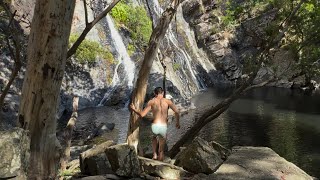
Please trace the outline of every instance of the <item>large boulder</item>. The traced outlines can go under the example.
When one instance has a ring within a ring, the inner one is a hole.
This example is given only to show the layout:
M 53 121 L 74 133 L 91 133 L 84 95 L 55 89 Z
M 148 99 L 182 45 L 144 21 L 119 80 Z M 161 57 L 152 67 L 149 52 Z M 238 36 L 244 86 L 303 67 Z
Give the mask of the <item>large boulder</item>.
M 153 175 L 166 179 L 182 179 L 185 177 L 191 176 L 189 175 L 191 174 L 183 169 L 183 168 L 175 166 L 171 164 L 166 163 L 159 161 L 154 160 L 142 157 L 139 157 L 140 163 L 142 165 L 143 171 L 146 174 Z
M 94 176 L 92 175 L 101 175 L 111 173 L 113 173 L 111 166 L 105 153 L 105 151 L 109 146 L 113 145 L 113 141 L 108 141 L 94 147 L 94 148 L 88 150 L 80 154 L 80 167 L 82 174 Z
M 30 140 L 27 135 L 27 133 L 25 130 L 18 128 L 14 128 L 14 129 L 7 131 L 1 131 L 0 134 L 0 161 L 1 159 L 0 168 L 0 179 L 14 178 L 19 179 L 26 179 L 26 172 L 28 165 L 27 163 L 29 159 L 29 154 Z
M 196 137 L 188 147 L 184 149 L 178 154 L 176 158 L 175 165 L 182 167 L 186 170 L 190 172 L 197 173 L 203 173 L 208 174 L 212 173 L 221 165 L 223 161 L 220 157 L 219 153 L 210 146 L 209 143 L 202 139 L 198 137 Z
M 209 175 L 208 179 L 227 180 L 237 180 L 241 179 L 245 180 L 250 179 L 268 179 L 272 180 L 287 179 L 311 180 L 314 179 L 294 164 L 287 161 L 276 153 L 271 149 L 267 147 L 249 147 L 245 146 L 243 147 L 235 147 L 232 149 L 232 153 L 224 163 L 219 168 L 215 173 Z
M 107 148 L 105 152 L 110 163 L 113 171 L 118 175 L 121 176 L 131 177 L 135 177 L 139 176 L 141 172 L 141 168 L 139 160 L 136 152 L 133 147 L 130 146 L 126 144 L 118 144 Z

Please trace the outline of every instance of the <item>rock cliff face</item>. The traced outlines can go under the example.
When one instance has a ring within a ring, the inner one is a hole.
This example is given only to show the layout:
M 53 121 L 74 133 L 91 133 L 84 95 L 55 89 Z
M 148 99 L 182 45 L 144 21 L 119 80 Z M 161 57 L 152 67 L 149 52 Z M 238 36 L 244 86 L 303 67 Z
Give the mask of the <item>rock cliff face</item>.
M 207 53 L 210 60 L 216 64 L 217 70 L 222 77 L 218 82 L 230 82 L 228 83 L 236 82 L 238 78 L 242 75 L 244 58 L 245 59 L 247 54 L 253 54 L 257 51 L 257 47 L 263 42 L 261 36 L 265 36 L 265 29 L 270 22 L 275 18 L 275 11 L 272 11 L 257 17 L 246 20 L 239 26 L 235 29 L 230 30 L 222 23 L 223 11 L 223 6 L 226 4 L 220 3 L 216 3 L 216 1 L 200 0 L 189 0 L 184 3 L 182 7 L 183 7 L 184 16 L 193 28 L 195 31 L 195 35 L 199 46 L 204 48 L 205 52 Z

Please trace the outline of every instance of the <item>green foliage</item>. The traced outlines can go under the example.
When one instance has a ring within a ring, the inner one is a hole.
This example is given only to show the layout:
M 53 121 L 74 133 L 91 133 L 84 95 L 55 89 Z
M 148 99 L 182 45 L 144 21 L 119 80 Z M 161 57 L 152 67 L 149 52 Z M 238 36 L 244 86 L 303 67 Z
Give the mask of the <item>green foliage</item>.
M 125 26 L 129 29 L 131 37 L 135 45 L 141 49 L 145 46 L 146 46 L 148 42 L 152 32 L 152 23 L 146 11 L 142 6 L 138 6 L 134 7 L 130 2 L 120 2 L 112 9 L 111 14 L 112 18 L 113 17 L 119 27 L 119 25 L 123 25 Z
M 297 57 L 296 61 L 298 62 L 296 67 L 302 72 L 305 73 L 306 78 L 309 80 L 313 77 L 320 76 L 320 67 L 319 63 L 315 63 L 320 59 L 320 49 L 319 45 L 320 41 L 319 42 L 320 36 L 320 3 L 316 0 L 311 0 L 306 2 L 305 2 L 299 10 L 298 16 L 293 19 L 292 24 L 288 32 L 288 44 L 291 44 L 291 46 L 295 47 L 296 51 Z
M 102 48 L 98 42 L 97 44 L 97 42 L 85 39 L 79 46 L 75 54 L 75 57 L 77 61 L 81 64 L 89 63 L 90 64 L 94 63 L 96 61 L 96 57 L 99 56 L 104 59 L 111 63 L 114 63 L 114 58 L 110 51 L 106 48 Z M 69 48 L 71 47 L 73 43 L 75 43 L 79 36 L 74 34 L 71 34 L 69 40 Z
M 114 8 L 112 8 L 111 12 L 111 16 L 114 18 L 117 23 L 125 24 L 126 25 L 129 21 L 129 17 L 130 19 L 131 14 L 130 14 L 132 10 L 131 9 L 129 5 L 124 2 L 120 1 Z
M 172 65 L 174 71 L 176 71 L 180 69 L 181 67 L 182 66 L 178 63 L 173 63 L 173 67 Z
M 61 177 L 65 177 L 72 176 L 81 172 L 80 168 L 78 167 L 72 170 L 66 169 L 68 170 L 60 171 L 59 173 L 60 178 Z
M 129 44 L 127 48 L 128 54 L 131 56 L 136 50 L 135 46 L 133 44 Z
M 225 28 L 230 29 L 231 29 L 236 26 L 243 21 L 249 18 L 251 18 L 257 16 L 258 14 L 262 14 L 262 13 L 270 8 L 274 1 L 275 0 L 247 0 L 240 3 L 236 1 L 228 0 L 225 5 L 226 5 L 226 9 L 224 11 L 224 15 L 222 18 L 222 24 Z

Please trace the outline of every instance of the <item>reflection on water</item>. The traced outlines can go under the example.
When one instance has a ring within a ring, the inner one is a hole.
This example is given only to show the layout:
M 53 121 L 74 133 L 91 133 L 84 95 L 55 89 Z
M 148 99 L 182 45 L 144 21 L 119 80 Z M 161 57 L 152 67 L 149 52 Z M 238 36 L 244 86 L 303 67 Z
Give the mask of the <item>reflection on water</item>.
M 200 132 L 200 136 L 208 140 L 214 140 L 230 148 L 235 145 L 258 146 L 266 146 L 271 148 L 281 156 L 294 163 L 311 175 L 320 178 L 320 94 L 307 95 L 302 92 L 294 92 L 288 89 L 276 88 L 269 88 L 256 89 L 248 93 L 233 103 L 227 111 L 208 125 Z M 195 97 L 193 101 L 198 108 L 204 107 L 210 105 L 215 104 L 232 92 L 230 89 L 211 89 Z

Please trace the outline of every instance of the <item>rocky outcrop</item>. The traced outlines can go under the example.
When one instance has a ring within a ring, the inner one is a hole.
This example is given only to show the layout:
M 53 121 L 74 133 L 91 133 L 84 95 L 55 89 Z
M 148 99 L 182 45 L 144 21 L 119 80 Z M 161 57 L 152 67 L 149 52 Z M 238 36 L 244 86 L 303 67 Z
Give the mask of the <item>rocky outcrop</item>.
M 215 63 L 219 74 L 223 74 L 225 76 L 216 76 L 220 78 L 214 81 L 218 83 L 224 83 L 232 81 L 237 79 L 241 76 L 242 72 L 242 65 L 240 60 L 239 55 L 234 49 L 233 44 L 234 38 L 234 34 L 223 30 L 221 17 L 223 16 L 220 8 L 221 4 L 217 4 L 216 1 L 194 0 L 188 0 L 183 5 L 183 10 L 184 16 L 187 21 L 194 30 L 195 31 L 195 35 L 198 45 L 204 49 L 210 59 L 211 62 Z
M 194 173 L 203 173 L 208 174 L 212 173 L 221 165 L 223 161 L 220 156 L 218 152 L 211 147 L 208 142 L 198 137 L 193 140 L 191 144 L 181 151 L 176 157 L 175 165 L 182 167 L 188 171 Z
M 79 158 L 80 164 L 81 173 L 87 175 L 100 175 L 104 174 L 113 173 L 111 166 L 105 153 L 106 149 L 113 144 L 113 141 L 108 141 L 94 147 L 94 148 L 88 150 L 80 154 Z
M 188 0 L 183 3 L 183 15 L 187 21 L 194 30 L 196 39 L 199 46 L 203 48 L 210 59 L 210 61 L 214 62 L 217 69 L 217 73 L 223 76 L 217 76 L 218 80 L 218 83 L 225 82 L 231 82 L 236 83 L 240 78 L 244 71 L 249 65 L 244 63 L 248 61 L 249 57 L 257 53 L 259 47 L 262 47 L 268 37 L 268 29 L 271 23 L 275 18 L 278 12 L 276 8 L 271 9 L 267 7 L 263 8 L 257 6 L 248 11 L 249 16 L 244 14 L 238 16 L 241 23 L 237 26 L 233 27 L 233 26 L 228 27 L 228 23 L 232 23 L 231 20 L 223 19 L 226 14 L 225 10 L 228 5 L 223 1 L 193 0 Z M 272 74 L 270 73 L 278 75 L 281 79 L 277 82 L 270 84 L 270 86 L 274 86 L 287 88 L 296 87 L 300 87 L 307 84 L 291 78 L 294 74 L 299 73 L 292 65 L 295 58 L 293 54 L 288 49 L 282 48 L 275 51 L 271 52 L 273 58 L 270 60 L 273 65 L 269 70 L 268 77 Z M 264 73 L 259 73 L 255 82 L 256 83 L 262 82 L 260 80 L 267 78 L 263 77 Z M 246 1 L 235 1 L 242 5 L 246 3 Z M 264 66 L 261 72 L 265 72 L 266 65 Z
M 112 146 L 108 148 L 107 148 L 105 152 L 110 163 L 112 168 L 113 172 L 120 176 L 131 177 L 135 177 L 139 176 L 141 172 L 141 168 L 139 160 L 137 154 L 134 149 L 134 148 L 126 144 L 117 144 L 119 145 Z
M 143 173 L 159 177 L 166 179 L 183 179 L 190 176 L 192 174 L 182 169 L 184 168 L 179 167 L 166 163 L 159 161 L 154 160 L 142 157 L 139 157 L 140 163 L 141 164 L 143 169 Z
M 1 161 L 0 166 L 0 179 L 14 178 L 17 179 L 26 179 L 26 171 L 28 167 L 30 141 L 25 130 L 18 128 L 14 128 L 14 129 L 7 131 L 3 132 L 2 130 L 0 133 L 0 157 Z
M 232 149 L 232 153 L 224 163 L 220 167 L 216 172 L 210 175 L 207 179 L 227 180 L 250 179 L 291 179 L 312 180 L 313 178 L 307 174 L 302 170 L 292 163 L 287 161 L 276 153 L 271 149 L 267 147 L 235 147 Z

